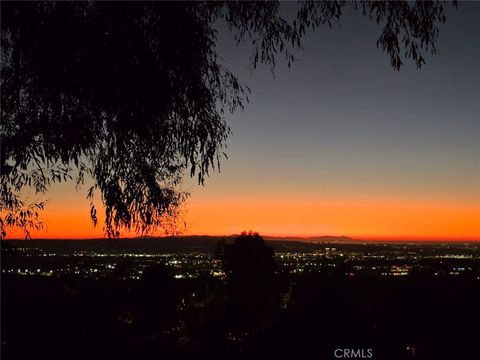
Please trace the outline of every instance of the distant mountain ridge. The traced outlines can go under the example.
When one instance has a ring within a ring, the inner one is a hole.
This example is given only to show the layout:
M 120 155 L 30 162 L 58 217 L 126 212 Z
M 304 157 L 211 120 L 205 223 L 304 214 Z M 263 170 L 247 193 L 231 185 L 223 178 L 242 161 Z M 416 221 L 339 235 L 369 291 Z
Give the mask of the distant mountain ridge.
M 45 249 L 86 250 L 86 249 L 107 250 L 113 250 L 137 251 L 146 250 L 156 252 L 185 251 L 213 251 L 219 241 L 223 240 L 227 243 L 232 243 L 238 235 L 219 236 L 199 235 L 190 235 L 186 236 L 154 237 L 151 236 L 147 237 L 123 238 L 114 240 L 100 239 L 44 239 L 22 240 L 7 240 L 8 244 L 20 247 L 37 247 Z M 268 244 L 277 249 L 286 249 L 310 247 L 316 245 L 333 243 L 337 244 L 344 243 L 355 243 L 359 241 L 346 237 L 323 236 L 306 238 L 294 237 L 283 237 L 265 236 L 264 239 Z
M 323 236 L 301 237 L 284 237 L 266 236 L 262 237 L 267 241 L 291 241 L 307 243 L 351 243 L 357 242 L 363 240 L 359 240 L 344 236 L 330 236 L 327 235 Z

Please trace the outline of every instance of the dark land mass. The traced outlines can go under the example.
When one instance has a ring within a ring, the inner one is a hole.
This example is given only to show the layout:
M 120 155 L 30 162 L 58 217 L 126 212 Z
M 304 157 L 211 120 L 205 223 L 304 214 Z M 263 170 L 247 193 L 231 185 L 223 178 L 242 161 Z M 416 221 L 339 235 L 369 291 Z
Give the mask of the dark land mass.
M 2 359 L 10 360 L 17 359 L 203 359 L 335 359 L 333 353 L 336 348 L 373 349 L 374 359 L 392 360 L 399 359 L 476 359 L 478 352 L 477 344 L 480 326 L 480 289 L 478 280 L 457 278 L 435 278 L 418 276 L 402 279 L 347 278 L 343 276 L 312 274 L 280 279 L 286 290 L 293 283 L 288 306 L 277 310 L 271 323 L 254 331 L 238 333 L 228 330 L 233 317 L 225 305 L 224 293 L 225 289 L 221 281 L 209 278 L 176 281 L 171 283 L 160 280 L 153 283 L 147 280 L 137 282 L 120 280 L 2 276 Z
M 43 239 L 21 240 L 7 240 L 6 244 L 16 247 L 35 248 L 66 251 L 81 250 L 116 251 L 129 251 L 133 252 L 146 251 L 154 253 L 171 252 L 187 252 L 192 251 L 211 252 L 217 245 L 219 241 L 224 240 L 227 244 L 232 243 L 237 235 L 225 236 L 203 236 L 151 237 L 126 238 L 110 240 L 102 239 Z M 282 238 L 266 237 L 266 242 L 271 246 L 277 250 L 295 250 L 321 248 L 329 244 L 354 244 L 359 242 L 347 237 L 326 237 L 304 238 Z
M 117 245 L 135 248 L 147 247 L 152 250 L 162 248 L 169 249 L 180 248 L 178 249 L 191 248 L 204 248 L 209 249 L 215 247 L 220 240 L 224 240 L 227 242 L 233 242 L 238 235 L 217 236 L 201 235 L 179 236 L 153 237 L 144 237 L 124 238 L 109 240 L 103 238 L 81 239 L 40 239 L 22 240 L 18 239 L 6 240 L 7 243 L 29 247 L 41 246 L 48 248 L 63 247 L 67 248 L 72 247 L 110 247 L 113 245 Z M 321 244 L 338 243 L 358 243 L 364 241 L 342 236 L 323 236 L 303 238 L 301 237 L 279 237 L 265 236 L 264 239 L 270 245 L 276 247 L 288 246 L 293 247 L 301 247 Z
M 476 243 L 374 243 L 334 238 L 318 238 L 301 241 L 267 238 L 266 244 L 275 249 L 278 270 L 261 282 L 263 270 L 253 262 L 257 252 L 251 252 L 242 268 L 249 270 L 247 276 L 232 289 L 225 277 L 214 274 L 223 264 L 213 256 L 221 239 L 231 246 L 235 237 L 191 236 L 187 237 L 123 239 L 112 241 L 101 240 L 9 241 L 2 244 L 2 318 L 2 360 L 159 359 L 335 359 L 335 349 L 363 350 L 364 359 L 372 351 L 371 359 L 392 360 L 402 359 L 443 360 L 477 358 L 480 323 L 480 248 Z M 132 277 L 124 276 L 127 270 L 121 263 L 134 260 L 135 269 L 143 271 Z M 184 267 L 191 267 L 195 277 L 179 277 L 173 275 L 192 270 Z M 55 270 L 69 268 L 69 272 L 47 272 L 48 266 Z M 233 293 L 240 299 L 241 311 L 235 306 Z M 251 286 L 260 283 L 262 288 L 256 287 L 252 298 Z M 166 261 L 174 265 L 167 267 L 159 262 Z M 139 257 L 123 257 L 138 253 Z
M 114 251 L 112 250 L 138 251 L 145 250 L 151 252 L 175 252 L 198 251 L 211 252 L 221 240 L 231 244 L 238 235 L 220 236 L 194 235 L 191 236 L 159 237 L 147 237 L 125 238 L 110 240 L 101 238 L 95 239 L 43 239 L 21 240 L 8 240 L 3 243 L 16 247 L 71 250 L 82 249 Z M 428 248 L 433 244 L 440 246 L 462 246 L 466 244 L 475 244 L 475 242 L 464 242 L 454 241 L 450 242 L 406 241 L 366 241 L 343 236 L 323 236 L 303 238 L 299 237 L 278 237 L 264 236 L 266 243 L 278 251 L 310 250 L 321 249 L 333 245 L 338 245 L 345 248 L 353 249 L 359 246 L 361 247 L 370 246 L 375 249 L 397 245 L 404 245 Z

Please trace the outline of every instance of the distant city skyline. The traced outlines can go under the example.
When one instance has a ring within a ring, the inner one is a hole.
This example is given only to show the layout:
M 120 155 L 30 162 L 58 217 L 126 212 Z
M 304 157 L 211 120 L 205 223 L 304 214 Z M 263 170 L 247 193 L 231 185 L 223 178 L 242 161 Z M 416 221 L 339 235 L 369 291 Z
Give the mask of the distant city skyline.
M 233 133 L 228 142 L 228 159 L 222 162 L 222 171 L 211 175 L 203 188 L 188 179 L 181 187 L 192 194 L 184 207 L 185 234 L 229 235 L 250 229 L 270 236 L 346 236 L 363 239 L 408 240 L 480 240 L 480 100 L 478 60 L 480 56 L 480 3 L 460 3 L 456 11 L 447 5 L 447 22 L 440 27 L 438 54 L 427 56 L 425 65 L 419 70 L 407 59 L 399 73 L 391 69 L 388 57 L 375 47 L 381 29 L 358 12 L 347 11 L 341 19 L 341 27 L 324 27 L 306 37 L 303 49 L 295 53 L 297 60 L 290 70 L 282 61 L 276 66 L 274 79 L 269 68 L 261 67 L 251 74 L 246 68 L 250 51 L 247 45 L 233 46 L 233 40 L 220 23 L 218 49 L 225 63 L 253 91 L 244 111 L 226 116 Z M 33 238 L 90 238 L 103 236 L 102 217 L 96 229 L 90 223 L 88 202 L 83 191 L 76 193 L 72 183 L 54 185 L 46 195 L 48 200 L 43 216 L 47 229 L 32 233 Z M 22 237 L 21 232 L 12 232 L 9 237 Z M 292 4 L 283 4 L 287 13 Z M 32 191 L 28 198 L 36 199 Z

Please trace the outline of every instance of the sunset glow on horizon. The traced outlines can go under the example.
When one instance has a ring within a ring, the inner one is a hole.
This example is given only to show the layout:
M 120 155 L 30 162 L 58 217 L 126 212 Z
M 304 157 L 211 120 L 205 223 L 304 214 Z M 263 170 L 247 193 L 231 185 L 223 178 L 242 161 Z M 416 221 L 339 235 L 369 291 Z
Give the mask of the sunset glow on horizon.
M 399 240 L 414 241 L 418 240 L 447 241 L 480 241 L 480 208 L 474 203 L 421 201 L 394 199 L 387 200 L 375 199 L 316 199 L 299 196 L 295 199 L 286 197 L 242 198 L 213 196 L 214 191 L 207 186 L 194 193 L 192 197 L 185 205 L 180 223 L 186 223 L 181 235 L 228 235 L 237 234 L 244 230 L 254 230 L 265 236 L 287 237 L 345 236 L 361 240 Z M 31 232 L 33 238 L 70 239 L 103 238 L 102 215 L 99 210 L 99 224 L 95 229 L 90 221 L 88 202 L 84 199 L 83 194 L 74 192 L 65 198 L 50 199 L 42 216 L 46 225 L 44 230 Z M 15 231 L 10 234 L 9 238 L 23 238 L 22 232 Z M 133 237 L 139 235 L 132 232 L 122 232 L 121 237 Z M 162 232 L 149 235 L 162 236 Z

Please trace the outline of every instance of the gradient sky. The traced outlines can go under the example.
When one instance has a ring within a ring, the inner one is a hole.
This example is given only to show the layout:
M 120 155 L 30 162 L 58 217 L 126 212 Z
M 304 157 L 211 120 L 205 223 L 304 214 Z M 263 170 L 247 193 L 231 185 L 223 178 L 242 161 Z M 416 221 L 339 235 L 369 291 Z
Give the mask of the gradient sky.
M 341 235 L 367 239 L 412 239 L 465 240 L 480 239 L 480 70 L 478 66 L 480 52 L 480 3 L 460 3 L 458 9 L 447 11 L 447 23 L 441 26 L 437 55 L 427 57 L 425 66 L 419 71 L 408 61 L 398 73 L 390 67 L 388 57 L 375 47 L 381 29 L 358 12 L 346 11 L 341 21 L 341 28 L 323 28 L 305 38 L 303 50 L 296 52 L 297 60 L 291 70 L 280 61 L 273 77 L 269 68 L 261 67 L 251 74 L 247 69 L 249 52 L 248 46 L 233 47 L 232 37 L 220 26 L 218 49 L 225 63 L 252 91 L 246 110 L 227 117 L 233 133 L 228 142 L 229 159 L 224 161 L 221 173 L 214 173 L 201 188 L 189 179 L 181 186 L 192 193 L 184 212 L 187 234 L 230 234 L 252 229 L 266 235 L 296 236 Z M 94 229 L 90 223 L 85 191 L 76 194 L 72 183 L 55 186 L 47 195 L 49 201 L 44 215 L 48 230 L 34 233 L 34 237 L 71 238 L 102 236 L 102 227 Z M 293 4 L 283 4 L 287 12 Z

